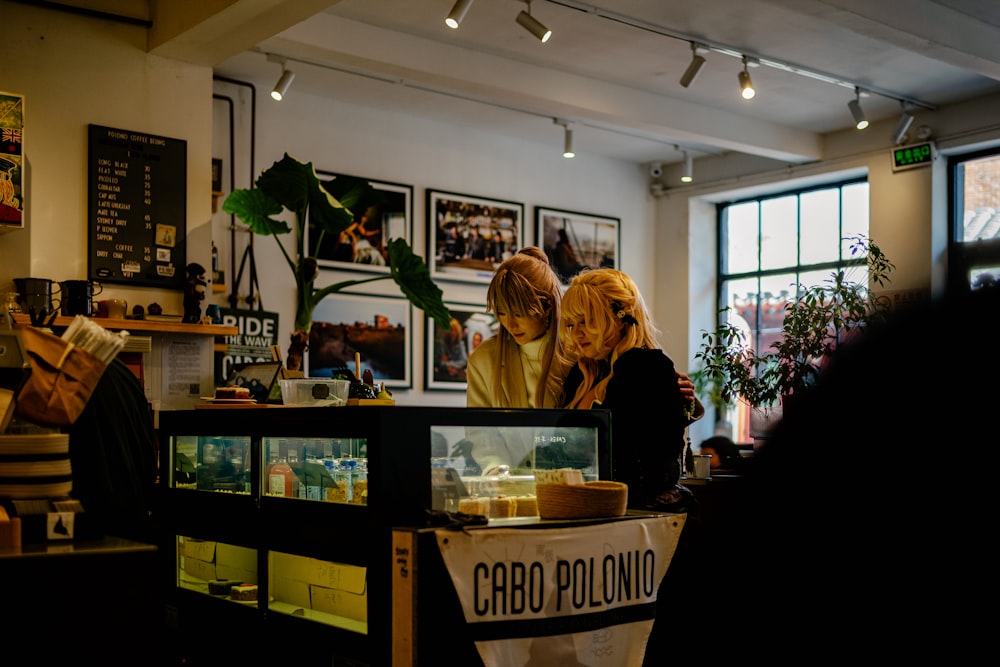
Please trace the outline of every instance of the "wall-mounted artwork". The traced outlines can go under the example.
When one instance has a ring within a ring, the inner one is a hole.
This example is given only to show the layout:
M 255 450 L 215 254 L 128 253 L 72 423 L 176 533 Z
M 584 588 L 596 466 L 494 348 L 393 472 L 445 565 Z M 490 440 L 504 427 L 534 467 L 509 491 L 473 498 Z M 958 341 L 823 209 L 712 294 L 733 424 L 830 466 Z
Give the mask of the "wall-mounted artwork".
M 487 311 L 485 306 L 477 305 L 446 303 L 452 315 L 451 326 L 447 331 L 437 327 L 433 319 L 425 316 L 426 336 L 426 382 L 424 387 L 428 390 L 465 391 L 467 387 L 467 365 L 469 355 L 484 341 L 497 331 L 499 324 L 495 317 Z
M 309 255 L 316 258 L 321 268 L 388 273 L 388 245 L 391 239 L 402 238 L 411 246 L 413 186 L 363 179 L 374 188 L 373 196 L 350 207 L 354 217 L 354 223 L 335 237 L 323 233 L 311 218 L 307 226 L 305 246 Z M 333 193 L 336 189 L 333 183 L 338 177 L 356 179 L 356 177 L 316 170 L 317 176 L 324 187 Z
M 24 196 L 26 189 L 24 185 L 23 154 L 24 96 L 0 91 L 0 224 L 7 225 L 23 226 Z
M 620 220 L 617 218 L 551 208 L 535 207 L 536 243 L 544 249 L 553 268 L 564 284 L 568 284 L 575 275 L 585 268 L 620 268 Z
M 524 204 L 436 190 L 427 190 L 428 260 L 432 277 L 471 282 L 489 283 L 497 266 L 521 247 L 524 233 Z
M 361 370 L 370 369 L 376 382 L 384 382 L 388 388 L 412 388 L 412 341 L 411 305 L 407 299 L 373 295 L 338 292 L 325 297 L 314 309 L 307 356 L 307 377 L 330 377 L 343 368 L 355 372 L 355 352 L 359 353 Z

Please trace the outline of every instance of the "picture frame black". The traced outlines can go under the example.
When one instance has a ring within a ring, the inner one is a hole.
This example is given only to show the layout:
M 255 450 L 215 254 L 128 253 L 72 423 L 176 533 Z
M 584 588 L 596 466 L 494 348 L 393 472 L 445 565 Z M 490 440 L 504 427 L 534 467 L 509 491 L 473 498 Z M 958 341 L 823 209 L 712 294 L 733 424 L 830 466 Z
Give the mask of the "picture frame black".
M 500 325 L 494 315 L 488 312 L 486 305 L 458 303 L 446 303 L 454 320 L 461 329 L 461 337 L 460 344 L 464 353 L 465 363 L 460 369 L 442 362 L 446 333 L 438 327 L 433 319 L 425 315 L 425 391 L 466 391 L 468 386 L 467 381 L 467 361 L 476 347 L 496 332 Z
M 427 237 L 428 248 L 427 257 L 432 278 L 478 283 L 489 283 L 498 265 L 520 249 L 524 241 L 524 203 L 431 189 L 427 189 L 426 196 Z
M 412 387 L 412 307 L 408 299 L 374 294 L 337 292 L 327 296 L 317 304 L 313 312 L 313 320 L 305 363 L 307 377 L 330 377 L 343 367 L 355 373 L 355 352 L 359 353 L 361 370 L 370 369 L 376 382 L 391 388 L 407 389 Z
M 352 210 L 355 216 L 355 223 L 335 239 L 328 238 L 322 234 L 311 217 L 306 226 L 304 246 L 308 255 L 315 258 L 320 269 L 356 271 L 389 274 L 388 259 L 388 244 L 391 239 L 402 238 L 412 246 L 413 211 L 413 185 L 377 180 L 329 171 L 317 170 L 316 175 L 325 188 L 338 177 L 359 178 L 368 182 L 380 196 L 380 201 L 361 210 Z
M 563 284 L 568 284 L 575 275 L 585 268 L 596 268 L 600 267 L 620 269 L 620 218 L 615 217 L 549 207 L 535 207 L 535 243 L 545 251 L 553 268 Z

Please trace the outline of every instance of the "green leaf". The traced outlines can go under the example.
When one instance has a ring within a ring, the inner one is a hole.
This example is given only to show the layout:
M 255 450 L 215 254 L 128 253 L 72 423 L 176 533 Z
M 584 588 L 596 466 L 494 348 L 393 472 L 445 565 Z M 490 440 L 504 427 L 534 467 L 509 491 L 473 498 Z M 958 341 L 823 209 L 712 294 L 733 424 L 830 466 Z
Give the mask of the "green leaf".
M 349 226 L 353 221 L 354 217 L 350 210 L 327 191 L 320 182 L 311 163 L 305 163 L 293 158 L 286 153 L 282 159 L 275 163 L 258 177 L 256 185 L 260 190 L 296 215 L 296 222 L 300 236 L 304 231 L 307 215 L 325 231 L 329 233 L 338 233 Z
M 226 213 L 234 215 L 250 228 L 253 233 L 261 235 L 270 235 L 287 234 L 292 230 L 284 221 L 272 219 L 270 216 L 282 213 L 282 205 L 259 189 L 239 189 L 231 192 L 223 204 L 223 209 Z
M 445 329 L 449 328 L 451 316 L 450 312 L 443 302 L 441 289 L 432 281 L 428 267 L 421 257 L 414 254 L 408 243 L 403 239 L 398 238 L 391 241 L 388 246 L 390 270 L 393 279 L 411 302 L 434 320 L 438 326 Z

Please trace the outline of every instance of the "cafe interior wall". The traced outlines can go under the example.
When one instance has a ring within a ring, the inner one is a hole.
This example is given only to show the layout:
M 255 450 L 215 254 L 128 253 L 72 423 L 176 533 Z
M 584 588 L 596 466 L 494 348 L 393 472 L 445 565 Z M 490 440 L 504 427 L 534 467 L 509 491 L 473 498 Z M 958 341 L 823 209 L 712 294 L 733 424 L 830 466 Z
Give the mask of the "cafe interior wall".
M 655 202 L 648 192 L 646 170 L 640 165 L 586 154 L 586 146 L 578 140 L 575 160 L 561 157 L 561 128 L 552 126 L 557 140 L 546 146 L 430 120 L 398 111 L 388 111 L 344 103 L 337 99 L 335 85 L 326 96 L 313 96 L 292 88 L 280 104 L 267 95 L 274 80 L 238 81 L 218 80 L 215 85 L 217 104 L 215 137 L 217 157 L 226 157 L 229 119 L 223 109 L 234 107 L 235 186 L 246 187 L 250 177 L 247 157 L 248 123 L 256 123 L 255 175 L 288 153 L 322 171 L 355 175 L 414 186 L 412 244 L 417 254 L 427 257 L 426 189 L 524 203 L 524 241 L 535 242 L 534 207 L 546 206 L 621 218 L 621 267 L 635 278 L 646 296 L 662 288 L 653 281 L 654 257 L 650 241 L 659 231 L 652 226 Z M 274 238 L 255 237 L 253 254 L 260 273 L 259 296 L 262 309 L 279 312 L 279 343 L 286 349 L 295 303 L 294 282 Z M 393 389 L 398 404 L 464 406 L 465 392 L 424 391 L 426 334 L 422 311 L 412 309 L 412 389 Z M 486 284 L 438 280 L 447 303 L 485 305 Z M 229 272 L 233 258 L 229 240 L 230 217 L 219 208 L 212 227 L 222 266 Z M 402 297 L 394 282 L 387 280 L 360 286 L 353 292 Z M 366 274 L 323 270 L 316 286 L 353 278 L 364 278 Z M 240 260 L 247 241 L 245 234 L 236 234 L 236 260 Z M 293 255 L 292 234 L 279 237 Z M 249 291 L 245 278 L 238 289 L 242 298 Z M 469 115 L 478 112 L 475 103 L 455 102 L 468 105 Z M 220 304 L 226 304 L 226 294 L 214 295 Z M 251 115 L 255 95 L 256 119 Z
M 188 260 L 210 265 L 211 180 L 211 69 L 146 54 L 146 28 L 112 22 L 87 19 L 17 3 L 3 4 L 3 38 L 0 42 L 0 90 L 24 96 L 24 139 L 26 195 L 25 228 L 0 235 L 0 289 L 11 288 L 14 277 L 39 277 L 59 281 L 88 278 L 88 124 L 94 124 L 186 140 L 188 173 L 186 195 Z M 103 295 L 125 298 L 130 305 L 159 302 L 166 312 L 182 313 L 183 291 L 107 284 Z

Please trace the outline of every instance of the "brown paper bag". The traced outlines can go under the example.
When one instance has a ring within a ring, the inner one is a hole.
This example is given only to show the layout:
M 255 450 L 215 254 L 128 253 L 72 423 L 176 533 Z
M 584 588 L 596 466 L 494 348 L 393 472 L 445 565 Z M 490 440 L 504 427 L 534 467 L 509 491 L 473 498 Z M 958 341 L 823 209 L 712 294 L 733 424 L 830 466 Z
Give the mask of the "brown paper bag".
M 22 339 L 30 364 L 30 373 L 18 393 L 16 401 L 16 413 L 19 417 L 43 426 L 60 427 L 72 425 L 83 411 L 106 367 L 102 361 L 86 350 L 50 333 L 34 327 L 25 327 L 22 331 Z

